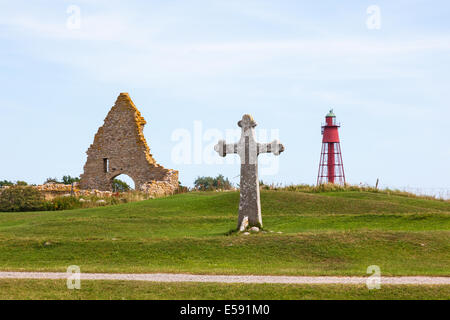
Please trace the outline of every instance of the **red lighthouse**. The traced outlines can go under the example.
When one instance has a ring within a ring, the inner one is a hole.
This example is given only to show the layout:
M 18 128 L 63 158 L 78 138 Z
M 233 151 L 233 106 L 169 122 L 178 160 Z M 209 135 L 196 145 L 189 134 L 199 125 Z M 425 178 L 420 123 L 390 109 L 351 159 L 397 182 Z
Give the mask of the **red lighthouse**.
M 322 127 L 322 134 L 323 136 L 321 154 L 317 181 L 317 185 L 328 183 L 339 184 L 343 185 L 346 183 L 343 165 L 338 129 L 341 125 L 336 122 L 336 117 L 332 110 L 326 115 L 326 123 Z

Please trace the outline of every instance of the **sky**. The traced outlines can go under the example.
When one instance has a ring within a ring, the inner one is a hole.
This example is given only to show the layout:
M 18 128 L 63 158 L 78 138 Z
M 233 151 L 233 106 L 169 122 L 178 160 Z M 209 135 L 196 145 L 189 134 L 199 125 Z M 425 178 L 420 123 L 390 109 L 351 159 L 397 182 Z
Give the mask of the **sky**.
M 213 146 L 223 133 L 238 129 L 237 122 L 246 113 L 252 114 L 258 124 L 257 133 L 261 143 L 278 138 L 286 148 L 280 156 L 260 155 L 260 177 L 265 183 L 295 184 L 316 182 L 321 146 L 321 122 L 332 107 L 339 123 L 343 158 L 347 183 L 374 185 L 378 177 L 381 186 L 395 188 L 450 189 L 450 76 L 450 3 L 446 1 L 404 0 L 368 1 L 231 0 L 137 1 L 94 0 L 48 1 L 0 0 L 0 180 L 24 180 L 38 185 L 48 178 L 82 174 L 87 149 L 120 92 L 128 92 L 147 122 L 144 133 L 154 158 L 163 166 L 179 170 L 181 183 L 191 186 L 196 177 L 223 174 L 235 183 L 239 182 L 239 163 L 235 156 L 229 154 L 225 160 L 214 153 Z M 181 147 L 185 152 L 182 158 L 176 156 Z

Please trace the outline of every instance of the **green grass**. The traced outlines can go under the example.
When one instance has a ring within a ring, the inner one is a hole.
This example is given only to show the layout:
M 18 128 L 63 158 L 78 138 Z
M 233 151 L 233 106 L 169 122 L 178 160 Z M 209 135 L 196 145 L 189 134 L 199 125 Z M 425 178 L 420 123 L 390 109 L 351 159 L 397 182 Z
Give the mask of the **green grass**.
M 277 274 L 300 275 L 365 275 L 367 265 L 379 265 L 383 275 L 450 275 L 450 202 L 377 193 L 348 191 L 344 192 L 311 193 L 282 191 L 261 191 L 264 228 L 268 232 L 247 236 L 225 234 L 236 226 L 239 196 L 237 192 L 200 192 L 177 195 L 170 197 L 107 207 L 54 212 L 0 213 L 0 270 L 65 271 L 68 265 L 80 265 L 82 272 L 176 272 L 206 274 Z
M 211 300 L 224 299 L 228 300 L 243 299 L 249 300 L 260 299 L 268 300 L 309 299 L 361 299 L 366 300 L 385 299 L 450 299 L 450 286 L 425 286 L 403 285 L 396 286 L 382 285 L 380 290 L 369 290 L 363 285 L 296 285 L 274 284 L 231 284 L 209 283 L 160 283 L 129 281 L 81 281 L 81 290 L 68 290 L 64 280 L 0 280 L 0 299 L 69 299 L 73 300 L 80 299 L 153 299 L 164 300 L 168 299 L 187 300 Z

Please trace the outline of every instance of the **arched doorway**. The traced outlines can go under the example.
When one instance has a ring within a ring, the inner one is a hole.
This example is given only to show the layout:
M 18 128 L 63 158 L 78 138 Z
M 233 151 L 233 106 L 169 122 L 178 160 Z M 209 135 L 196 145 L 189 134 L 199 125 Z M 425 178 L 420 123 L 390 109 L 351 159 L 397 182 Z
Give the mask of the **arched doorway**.
M 114 177 L 111 182 L 113 192 L 124 192 L 131 191 L 135 190 L 135 183 L 133 179 L 129 176 L 125 174 L 121 174 Z

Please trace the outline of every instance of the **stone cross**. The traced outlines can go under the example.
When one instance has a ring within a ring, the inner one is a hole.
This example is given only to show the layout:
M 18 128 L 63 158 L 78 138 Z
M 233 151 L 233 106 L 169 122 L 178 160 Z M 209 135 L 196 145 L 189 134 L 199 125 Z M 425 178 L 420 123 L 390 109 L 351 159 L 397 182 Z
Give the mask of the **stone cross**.
M 237 125 L 242 128 L 241 137 L 238 143 L 230 144 L 226 144 L 225 140 L 220 140 L 214 148 L 223 158 L 228 154 L 239 154 L 241 161 L 240 188 L 240 201 L 239 208 L 238 229 L 240 229 L 245 217 L 247 217 L 249 227 L 257 226 L 262 228 L 262 223 L 260 199 L 260 193 L 258 175 L 258 167 L 257 158 L 260 153 L 272 153 L 278 155 L 284 151 L 284 147 L 280 142 L 276 140 L 271 143 L 267 143 L 261 144 L 256 142 L 255 135 L 255 128 L 257 124 L 251 115 L 245 114 Z

